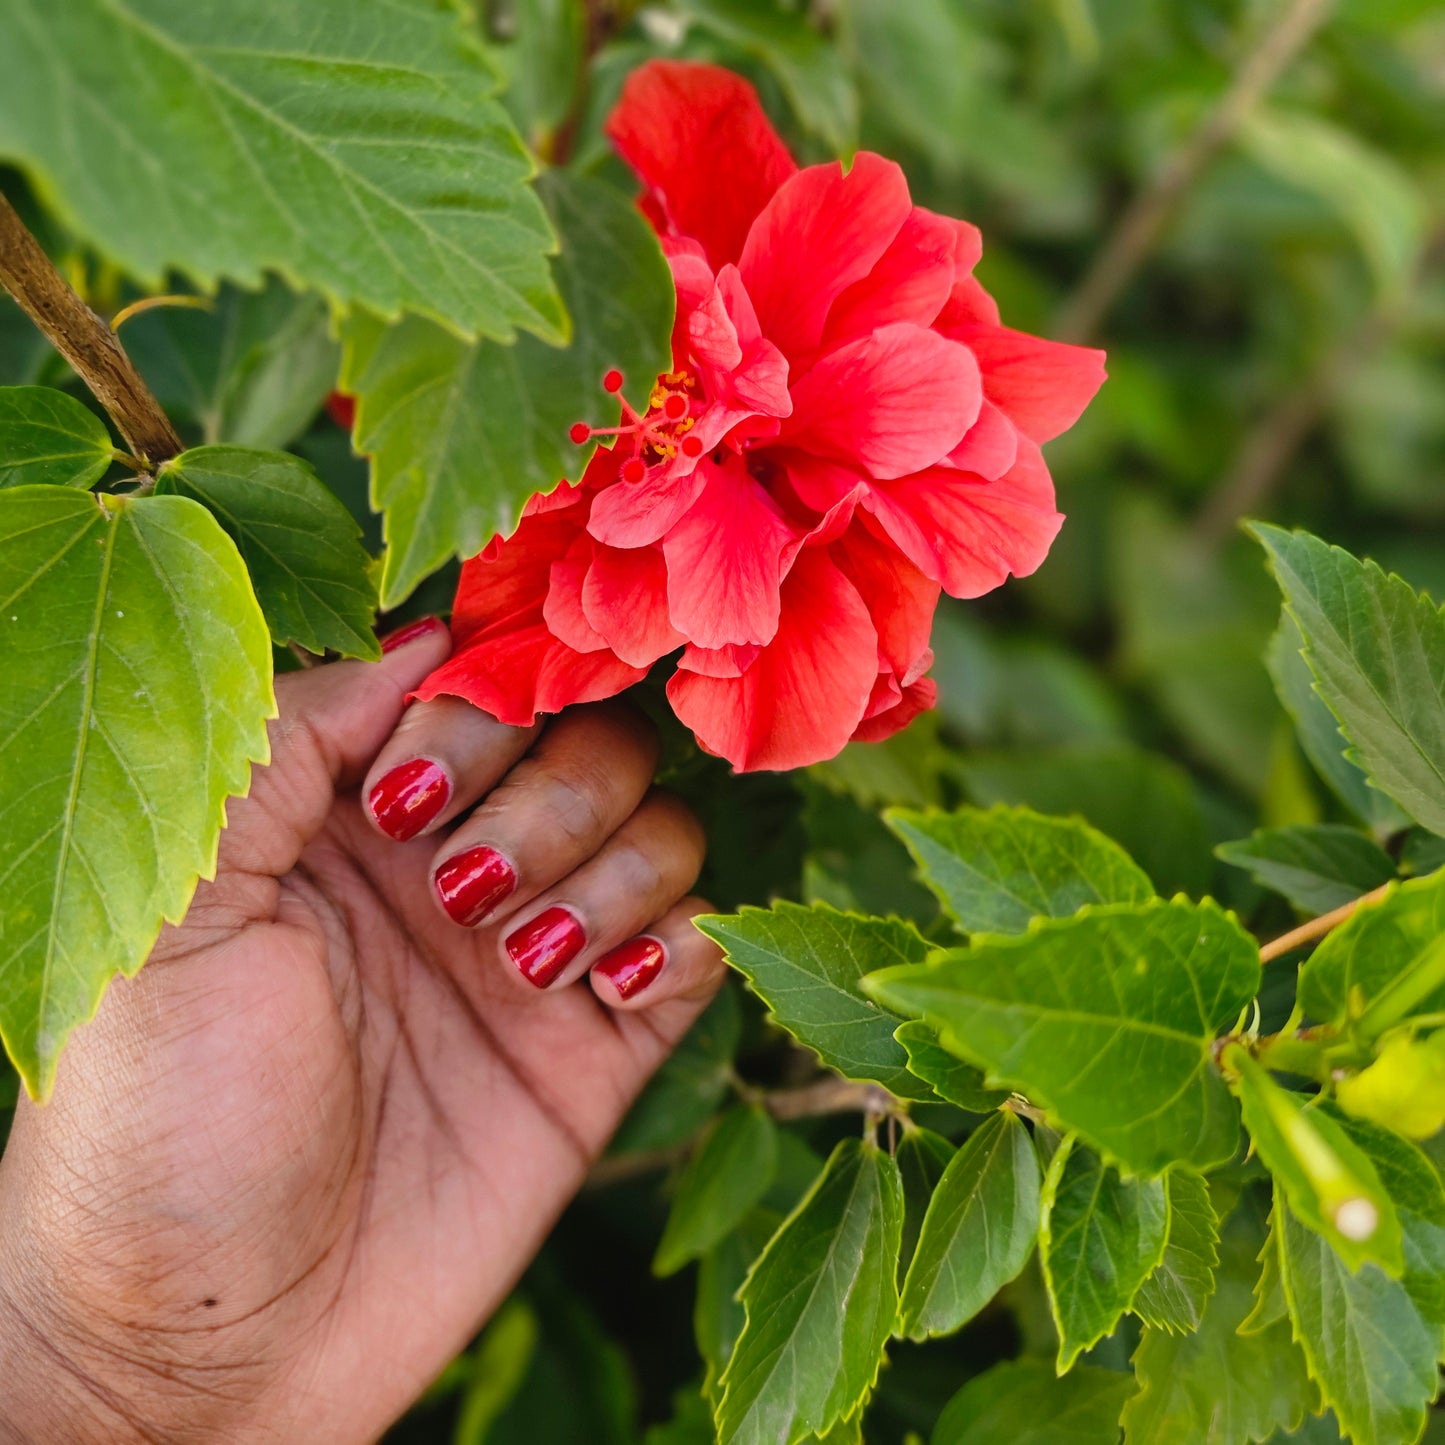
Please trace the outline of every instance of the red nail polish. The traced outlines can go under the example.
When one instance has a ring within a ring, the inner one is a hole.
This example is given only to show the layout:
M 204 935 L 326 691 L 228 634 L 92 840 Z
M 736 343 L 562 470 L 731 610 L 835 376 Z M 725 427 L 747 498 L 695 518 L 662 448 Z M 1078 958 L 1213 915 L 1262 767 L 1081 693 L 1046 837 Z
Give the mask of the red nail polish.
M 611 982 L 623 1000 L 630 999 L 650 985 L 660 972 L 666 960 L 666 948 L 659 940 L 649 937 L 640 937 L 628 941 L 610 952 L 594 966 L 594 972 L 601 974 Z
M 538 988 L 548 987 L 585 946 L 586 938 L 582 925 L 567 909 L 553 906 L 515 930 L 505 941 L 506 951 L 524 977 Z
M 451 794 L 451 785 L 446 773 L 439 765 L 426 759 L 413 759 L 393 769 L 382 777 L 373 788 L 368 799 L 370 810 L 383 832 L 396 841 L 407 841 L 422 831 L 444 808 Z
M 444 909 L 454 922 L 464 927 L 475 927 L 512 893 L 516 884 L 515 872 L 506 858 L 490 847 L 478 846 L 464 851 L 444 861 L 434 873 L 434 886 Z
M 437 630 L 445 626 L 438 617 L 428 616 L 414 621 L 395 630 L 381 640 L 381 650 L 384 655 Z

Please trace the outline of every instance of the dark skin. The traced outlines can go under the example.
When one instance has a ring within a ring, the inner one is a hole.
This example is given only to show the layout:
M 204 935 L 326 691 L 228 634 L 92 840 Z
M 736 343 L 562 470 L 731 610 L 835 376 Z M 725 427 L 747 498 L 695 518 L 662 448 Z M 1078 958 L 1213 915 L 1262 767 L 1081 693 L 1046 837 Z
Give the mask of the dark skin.
M 688 920 L 705 905 L 686 896 L 702 860 L 700 830 L 678 803 L 649 789 L 656 747 L 647 724 L 618 703 L 575 709 L 544 731 L 508 729 L 449 699 L 405 709 L 404 694 L 446 655 L 443 628 L 412 639 L 377 664 L 341 663 L 280 679 L 271 765 L 257 771 L 249 798 L 232 802 L 216 881 L 202 885 L 183 925 L 165 931 L 141 974 L 112 985 L 94 1022 L 74 1033 L 47 1105 L 21 1103 L 0 1177 L 0 1441 L 363 1441 L 377 1438 L 505 1298 L 642 1086 L 718 987 L 723 962 Z M 430 880 L 437 863 L 480 840 L 504 850 L 518 873 L 516 890 L 478 926 L 464 929 L 442 912 Z M 384 837 L 363 799 L 392 767 L 418 755 L 440 761 L 452 780 L 449 805 L 411 842 Z M 558 903 L 583 924 L 587 946 L 546 989 L 525 981 L 503 945 L 520 924 Z M 665 945 L 662 970 L 629 999 L 594 964 L 644 930 Z

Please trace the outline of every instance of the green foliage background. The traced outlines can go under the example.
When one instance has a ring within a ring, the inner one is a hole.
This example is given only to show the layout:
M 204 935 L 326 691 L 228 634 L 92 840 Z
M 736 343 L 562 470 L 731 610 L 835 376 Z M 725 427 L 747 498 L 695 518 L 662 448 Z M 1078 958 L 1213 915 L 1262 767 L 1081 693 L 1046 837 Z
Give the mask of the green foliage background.
M 1445 14 L 1433 0 L 1338 0 L 1299 56 L 1184 189 L 1156 240 L 1090 338 L 1108 347 L 1110 380 L 1087 416 L 1048 453 L 1069 521 L 1043 570 L 977 603 L 944 605 L 935 636 L 940 709 L 899 738 L 790 778 L 748 778 L 718 789 L 713 765 L 687 761 L 671 781 L 698 799 L 713 837 L 707 889 L 720 909 L 781 899 L 911 917 L 933 939 L 949 931 L 879 809 L 1006 803 L 1083 816 L 1130 852 L 1159 893 L 1213 894 L 1265 937 L 1395 874 L 1439 866 L 1438 840 L 1418 836 L 1392 859 L 1356 829 L 1301 864 L 1297 835 L 1250 833 L 1348 821 L 1278 697 L 1304 707 L 1289 648 L 1271 650 L 1280 598 L 1259 546 L 1235 527 L 1246 513 L 1311 530 L 1438 596 L 1445 592 L 1445 67 Z M 1284 6 L 1277 0 L 714 0 L 582 6 L 581 0 L 481 0 L 481 24 L 511 85 L 501 98 L 531 146 L 626 187 L 599 126 L 626 72 L 652 53 L 715 59 L 749 73 L 802 158 L 822 159 L 861 144 L 902 161 L 919 203 L 978 222 L 986 238 L 980 272 L 1012 326 L 1057 335 L 1131 198 L 1158 182 L 1248 66 Z M 733 1072 L 766 1089 L 808 1077 L 815 1061 L 770 1027 L 757 1000 L 734 983 L 651 1089 L 505 1309 L 391 1438 L 398 1442 L 691 1445 L 712 1438 L 697 1392 L 707 1344 L 736 1329 L 741 1271 L 841 1140 L 857 1136 L 857 1114 L 808 1120 L 773 1137 L 740 1114 L 728 1147 L 776 1156 L 765 1194 L 718 1201 L 719 1181 L 676 1174 L 689 1143 L 729 1101 Z M 323 307 L 272 282 L 260 294 L 225 293 L 215 313 L 154 312 L 127 323 L 126 343 L 190 445 L 289 446 L 353 509 L 372 552 L 381 542 L 364 469 L 319 407 L 341 364 Z M 863 1427 L 868 1444 L 1014 1440 L 1017 1401 L 1048 1399 L 1057 1342 L 1037 1261 L 958 1335 L 892 1347 Z M 1129 1315 L 1088 1350 L 1073 1407 L 1107 1440 L 1141 1326 Z M 79 387 L 8 302 L 0 301 L 0 385 Z M 130 298 L 126 283 L 40 206 L 26 214 L 97 305 Z M 689 1188 L 744 1222 L 720 1241 L 669 1238 L 663 1278 L 650 1273 L 674 1192 Z M 1200 1336 L 1231 1350 L 1253 1301 L 1237 1280 L 1224 1282 L 1204 1310 Z M 1158 1392 L 1131 1416 L 1142 1438 L 1178 1439 L 1190 1402 Z M 1142 1378 L 1184 1378 L 1188 1343 L 1157 1333 L 1136 1362 Z M 1316 1406 L 1303 1378 L 1242 1376 L 1242 1395 Z M 1266 1225 L 1240 1211 L 1219 1256 L 1250 1266 Z M 443 568 L 396 608 L 395 619 L 447 603 L 453 574 Z M 1291 977 L 1267 973 L 1262 1003 L 1277 1028 L 1289 1008 Z M 928 1149 L 910 1134 L 899 1160 L 931 1183 Z M 957 1136 L 957 1111 L 924 1104 L 918 1122 Z M 1291 1216 L 1279 1245 L 1287 1267 L 1304 1236 Z M 1380 838 L 1402 821 L 1373 793 Z M 1057 1165 L 1105 1174 L 1104 1162 L 1081 1154 Z M 1329 1423 L 1277 1439 L 1335 1440 Z M 0 1122 L 16 1088 L 0 1073 Z M 437 331 L 438 365 L 460 342 Z M 365 318 L 342 341 L 364 352 Z M 450 550 L 426 542 L 424 572 Z M 962 1384 L 975 1393 L 939 1418 Z

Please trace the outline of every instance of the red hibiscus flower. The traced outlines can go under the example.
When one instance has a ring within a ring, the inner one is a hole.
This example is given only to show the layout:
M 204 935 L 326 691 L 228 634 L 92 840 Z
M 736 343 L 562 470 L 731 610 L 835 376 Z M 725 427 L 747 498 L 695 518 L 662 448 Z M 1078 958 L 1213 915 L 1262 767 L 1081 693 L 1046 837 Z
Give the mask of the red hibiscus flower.
M 667 696 L 703 746 L 742 769 L 791 768 L 832 756 L 850 740 L 885 738 L 934 702 L 928 630 L 940 591 L 972 598 L 1040 565 L 1062 521 L 1039 446 L 1074 422 L 1104 378 L 1102 352 L 1044 341 L 999 325 L 997 306 L 971 273 L 982 251 L 976 227 L 913 206 L 901 169 L 879 156 L 861 152 L 847 172 L 837 163 L 798 169 L 745 81 L 714 66 L 654 60 L 631 75 L 607 132 L 645 185 L 641 205 L 660 235 L 678 288 L 672 371 L 656 380 L 641 411 L 624 402 L 622 426 L 599 433 L 579 422 L 573 440 L 612 436 L 577 484 L 531 502 L 517 531 L 466 565 L 453 622 L 456 653 L 418 693 L 463 695 L 511 724 L 624 689 L 661 657 L 681 648 Z

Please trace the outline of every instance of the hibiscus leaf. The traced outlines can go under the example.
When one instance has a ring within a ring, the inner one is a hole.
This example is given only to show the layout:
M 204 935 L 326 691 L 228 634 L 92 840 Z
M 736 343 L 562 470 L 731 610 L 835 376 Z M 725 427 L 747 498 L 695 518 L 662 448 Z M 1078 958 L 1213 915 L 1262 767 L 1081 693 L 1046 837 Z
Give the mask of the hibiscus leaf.
M 1136 1387 L 1127 1373 L 1080 1365 L 1061 1378 L 1043 1360 L 1021 1359 L 999 1363 L 968 1382 L 947 1404 L 932 1434 L 931 1445 L 1092 1445 L 1117 1445 L 1120 1412 Z
M 203 443 L 284 449 L 307 429 L 335 382 L 341 353 L 330 333 L 327 305 L 316 293 L 297 294 L 273 276 L 259 292 L 226 285 L 204 305 L 160 306 L 136 314 L 124 323 L 125 349 L 168 415 L 179 425 L 191 425 Z
M 682 1174 L 653 1263 L 655 1274 L 668 1276 L 711 1249 L 738 1224 L 771 1187 L 777 1164 L 777 1131 L 768 1113 L 759 1106 L 747 1103 L 721 1116 L 703 1140 Z
M 1249 871 L 1259 884 L 1279 892 L 1304 911 L 1317 914 L 1330 911 L 1395 878 L 1397 869 L 1389 856 L 1371 839 L 1357 829 L 1339 825 L 1299 825 L 1257 830 L 1248 838 L 1219 845 L 1215 851 L 1222 860 Z
M 951 1332 L 975 1316 L 1024 1266 L 1035 1245 L 1040 1221 L 1040 1172 L 1034 1145 L 1026 1128 L 1011 1111 L 997 1111 L 967 1139 L 950 1162 L 933 1195 L 901 1294 L 897 1333 L 918 1340 Z
M 1253 1309 L 1262 1243 L 1274 1250 L 1248 1197 L 1223 1230 L 1215 1285 L 1196 1330 L 1176 1335 L 1160 1328 L 1145 1328 L 1133 1360 L 1140 1391 L 1123 1410 L 1125 1445 L 1217 1445 L 1274 1440 L 1276 1431 L 1293 1431 L 1319 1403 L 1302 1354 L 1293 1341 L 1282 1311 L 1254 1334 L 1240 1332 Z
M 338 305 L 363 304 L 382 315 L 422 312 L 463 333 L 509 339 L 520 326 L 560 340 L 567 320 L 546 271 L 551 228 L 527 184 L 534 166 L 496 100 L 497 76 L 456 8 L 423 0 L 357 5 L 351 0 L 249 0 L 244 6 L 218 0 L 0 0 L 0 153 L 41 177 L 62 218 L 105 255 L 155 290 L 174 267 L 208 290 L 224 277 L 254 287 L 268 269 L 322 292 Z M 75 124 L 77 105 L 94 123 Z
M 330 648 L 348 656 L 376 659 L 381 653 L 372 628 L 377 596 L 369 571 L 370 558 L 360 543 L 360 530 L 350 513 L 304 461 L 285 453 L 230 446 L 204 446 L 185 452 L 160 469 L 156 492 L 188 497 L 209 509 L 240 549 L 276 644 L 295 643 L 318 655 Z
M 892 810 L 886 815 L 889 825 L 907 845 L 926 881 L 964 933 L 1021 934 L 1035 916 L 1068 917 L 1087 904 L 1144 902 L 1155 893 L 1147 877 L 1119 846 L 1076 818 L 1047 817 L 1024 808 L 998 806 L 986 811 L 964 807 L 951 813 Z
M 906 1049 L 908 1070 L 931 1086 L 940 1098 L 972 1112 L 988 1112 L 1009 1098 L 1009 1090 L 988 1088 L 982 1070 L 959 1059 L 942 1046 L 936 1029 L 922 1020 L 909 1020 L 895 1029 L 895 1038 Z
M 1253 530 L 1266 549 L 1287 605 L 1305 640 L 1305 654 L 1321 693 L 1370 779 L 1417 821 L 1436 833 L 1445 832 L 1445 620 L 1433 602 L 1398 577 L 1307 534 L 1254 523 Z
M 537 182 L 562 241 L 554 266 L 557 282 L 575 324 L 572 345 L 561 349 L 524 335 L 511 347 L 483 341 L 469 345 L 433 323 L 414 317 L 389 327 L 374 316 L 358 313 L 343 328 L 342 388 L 357 396 L 355 445 L 371 457 L 373 506 L 384 512 L 387 549 L 381 586 L 383 606 L 394 607 L 449 556 L 472 557 L 496 534 L 510 535 L 530 494 L 552 491 L 561 478 L 578 479 L 594 448 L 572 444 L 568 429 L 581 418 L 601 427 L 617 424 L 621 407 L 600 385 L 607 370 L 620 369 L 632 400 L 643 405 L 657 375 L 669 368 L 675 290 L 658 242 L 627 195 L 595 180 L 553 171 Z
M 855 1413 L 873 1387 L 897 1310 L 896 1271 L 903 1213 L 902 1187 L 896 1163 L 872 1144 L 853 1140 L 838 1145 L 818 1181 L 754 1264 L 740 1293 L 747 1317 L 722 1378 L 723 1395 L 716 1414 L 720 1445 L 771 1445 L 827 1430 Z
M 1393 886 L 1377 901 L 1356 910 L 1346 922 L 1328 935 L 1300 969 L 1298 998 L 1305 1015 L 1321 1023 L 1340 1025 L 1374 1006 L 1388 1005 L 1391 1000 L 1411 1000 L 1403 1014 L 1395 1014 L 1388 1024 L 1413 1014 L 1433 1014 L 1445 1007 L 1445 981 L 1433 982 L 1438 940 L 1445 934 L 1445 872 Z
M 1111 1332 L 1163 1257 L 1168 1234 L 1168 1199 L 1163 1179 L 1124 1178 L 1090 1149 L 1070 1137 L 1060 1145 L 1049 1165 L 1043 1183 L 1039 1243 L 1045 1281 L 1059 1339 L 1058 1372 L 1065 1373 L 1081 1353 Z
M 73 1027 L 90 1017 L 114 972 L 134 973 L 145 960 L 164 920 L 180 920 L 198 877 L 214 868 L 225 799 L 246 789 L 251 763 L 267 758 L 266 719 L 274 713 L 268 632 L 234 545 L 203 507 L 179 497 L 115 498 L 51 487 L 21 487 L 0 492 L 0 660 L 8 683 L 0 693 L 0 774 L 27 780 L 7 795 L 0 834 L 0 936 L 0 1035 L 33 1096 L 48 1094 L 60 1050 Z
M 805 907 L 781 901 L 770 910 L 747 907 L 735 915 L 708 915 L 695 920 L 696 925 L 724 949 L 730 963 L 742 973 L 768 1008 L 774 1021 L 819 1055 L 822 1062 L 853 1080 L 871 1080 L 904 1098 L 931 1099 L 932 1091 L 908 1070 L 907 1053 L 893 1036 L 900 1019 L 884 1011 L 860 990 L 861 977 L 885 966 L 922 961 L 930 947 L 911 925 L 895 920 L 870 919 L 843 913 L 822 904 Z
M 1204 1178 L 1188 1169 L 1173 1169 L 1166 1176 L 1169 1207 L 1169 1229 L 1163 1260 L 1141 1287 L 1132 1309 L 1146 1324 L 1186 1334 L 1199 1328 L 1214 1285 L 1218 1262 L 1218 1222 Z
M 1372 1263 L 1353 1272 L 1328 1241 L 1296 1218 L 1277 1184 L 1275 1200 L 1280 1273 L 1294 1335 L 1307 1360 L 1311 1374 L 1345 1430 L 1353 1439 L 1385 1445 L 1405 1445 L 1418 1439 L 1437 1389 L 1442 1327 L 1423 1318 L 1404 1281 L 1393 1279 Z
M 0 387 L 0 488 L 36 484 L 89 488 L 100 480 L 115 459 L 111 439 L 104 422 L 78 400 L 58 390 L 36 386 Z
M 899 1279 L 904 1278 L 913 1259 L 924 1222 L 936 1188 L 957 1151 L 947 1139 L 925 1128 L 914 1126 L 906 1131 L 895 1152 L 904 1190 L 905 1212 L 900 1248 Z
M 1257 946 L 1218 905 L 1177 900 L 1088 908 L 1071 919 L 1038 921 L 1020 937 L 978 937 L 970 947 L 934 955 L 929 963 L 893 968 L 864 980 L 863 990 L 892 1008 L 920 1015 L 938 1030 L 944 1046 L 986 1069 L 989 1084 L 1006 1084 L 1046 1107 L 1054 1118 L 1131 1171 L 1156 1173 L 1176 1162 L 1204 1168 L 1230 1158 L 1237 1140 L 1237 1110 L 1213 1060 L 1213 1042 L 1255 995 L 1260 975 Z
M 1393 1206 L 1369 1160 L 1331 1116 L 1281 1086 L 1243 1048 L 1227 1049 L 1224 1064 L 1238 1073 L 1236 1086 L 1252 1145 L 1286 1197 L 1295 1216 L 1329 1241 L 1353 1270 L 1369 1259 L 1397 1276 L 1402 1268 L 1400 1226 Z

